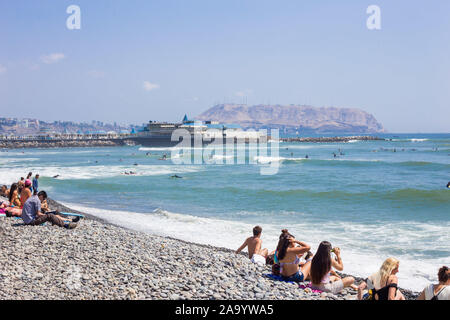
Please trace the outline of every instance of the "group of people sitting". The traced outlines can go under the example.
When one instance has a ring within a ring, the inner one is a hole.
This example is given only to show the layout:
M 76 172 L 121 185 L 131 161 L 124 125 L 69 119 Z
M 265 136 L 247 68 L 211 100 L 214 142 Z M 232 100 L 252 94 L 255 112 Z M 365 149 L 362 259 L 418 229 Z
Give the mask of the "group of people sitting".
M 267 248 L 262 248 L 261 234 L 263 229 L 257 225 L 253 229 L 253 236 L 247 238 L 241 246 L 235 252 L 239 253 L 248 246 L 249 259 L 255 263 L 272 265 L 272 274 L 281 280 L 300 283 L 309 280 L 311 284 L 311 289 L 336 294 L 340 292 L 345 288 L 350 288 L 358 292 L 357 296 L 359 300 L 405 300 L 404 296 L 398 288 L 398 279 L 396 275 L 399 271 L 399 261 L 394 258 L 386 259 L 379 270 L 357 286 L 353 277 L 341 277 L 333 270 L 343 271 L 344 267 L 339 248 L 332 246 L 330 242 L 326 241 L 321 242 L 315 254 L 310 251 L 311 246 L 303 241 L 299 241 L 285 229 L 282 230 L 276 250 L 269 253 Z M 450 272 L 447 266 L 442 266 L 438 273 L 439 284 L 431 284 L 424 289 L 417 299 L 422 300 L 450 300 Z
M 47 193 L 44 191 L 39 191 L 38 186 L 37 179 L 39 179 L 39 174 L 36 174 L 35 178 L 36 182 L 31 182 L 30 178 L 32 174 L 30 171 L 26 179 L 22 178 L 17 183 L 13 183 L 9 189 L 6 185 L 1 186 L 0 196 L 7 198 L 7 201 L 0 200 L 0 214 L 4 214 L 8 217 L 21 217 L 25 225 L 30 225 L 34 226 L 49 222 L 55 225 L 69 229 L 75 228 L 80 218 L 69 219 L 63 216 L 57 211 L 51 211 L 47 202 Z

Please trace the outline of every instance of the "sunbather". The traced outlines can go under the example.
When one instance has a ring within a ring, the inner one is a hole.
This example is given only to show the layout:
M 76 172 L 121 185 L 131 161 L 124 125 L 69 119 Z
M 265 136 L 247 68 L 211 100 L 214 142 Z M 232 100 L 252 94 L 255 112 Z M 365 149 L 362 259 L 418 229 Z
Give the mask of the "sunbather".
M 45 191 L 41 191 L 36 195 L 30 197 L 25 204 L 22 211 L 22 219 L 26 225 L 30 225 L 34 226 L 42 224 L 46 222 L 50 222 L 54 225 L 71 229 L 75 228 L 78 225 L 74 222 L 68 222 L 64 219 L 56 214 L 50 213 L 46 214 L 41 212 L 41 204 L 46 198 L 47 200 L 47 195 Z
M 261 249 L 262 245 L 262 241 L 260 237 L 261 237 L 262 229 L 260 226 L 255 226 L 253 229 L 253 236 L 247 238 L 243 244 L 236 250 L 236 253 L 240 253 L 244 248 L 248 246 L 248 255 L 252 262 L 261 264 L 265 264 L 268 253 L 268 248 Z
M 312 288 L 326 292 L 330 292 L 334 294 L 339 293 L 343 288 L 351 286 L 354 282 L 354 277 L 346 277 L 343 279 L 334 278 L 335 282 L 331 280 L 331 272 L 333 267 L 339 271 L 342 271 L 344 266 L 340 254 L 340 249 L 336 247 L 333 250 L 330 242 L 326 241 L 322 241 L 311 263 L 311 276 Z M 331 255 L 332 249 L 336 256 L 336 259 L 332 259 Z
M 450 269 L 446 266 L 444 266 L 439 269 L 438 275 L 438 279 L 439 283 L 435 285 L 433 284 L 428 285 L 422 292 L 416 300 L 450 300 Z
M 20 195 L 21 207 L 22 208 L 24 204 L 32 195 L 31 188 L 31 184 L 32 186 L 31 180 L 27 179 Z
M 275 262 L 280 264 L 280 274 L 285 281 L 302 282 L 306 280 L 309 277 L 311 264 L 310 258 L 303 266 L 300 266 L 300 259 L 305 253 L 309 251 L 311 247 L 304 242 L 296 240 L 294 236 L 289 233 L 287 229 L 283 229 L 281 233 L 275 254 Z
M 9 196 L 9 191 L 6 185 L 2 185 L 0 189 L 0 196 L 8 198 Z
M 383 263 L 379 271 L 375 273 L 368 277 L 367 281 L 360 284 L 358 288 L 358 298 L 360 301 L 363 297 L 362 293 L 365 288 L 368 287 L 370 293 L 367 300 L 405 300 L 404 296 L 398 288 L 398 279 L 396 275 L 399 270 L 399 261 L 394 258 L 387 258 Z

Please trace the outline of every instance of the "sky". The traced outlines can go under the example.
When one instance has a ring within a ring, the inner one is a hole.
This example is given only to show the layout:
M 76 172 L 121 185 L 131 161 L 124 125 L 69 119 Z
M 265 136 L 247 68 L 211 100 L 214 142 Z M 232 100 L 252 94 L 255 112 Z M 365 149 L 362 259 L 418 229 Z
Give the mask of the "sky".
M 269 1 L 265 0 L 70 0 L 0 0 L 0 117 L 36 118 L 44 120 L 92 121 L 142 124 L 150 120 L 180 121 L 186 112 L 191 119 L 218 103 L 279 104 L 305 104 L 319 107 L 326 106 L 360 108 L 374 115 L 389 132 L 450 132 L 450 1 L 382 0 L 316 0 Z M 68 30 L 66 22 L 70 15 L 66 10 L 72 4 L 80 7 L 80 29 Z M 366 10 L 371 4 L 380 7 L 380 30 L 370 30 L 366 23 L 370 15 Z

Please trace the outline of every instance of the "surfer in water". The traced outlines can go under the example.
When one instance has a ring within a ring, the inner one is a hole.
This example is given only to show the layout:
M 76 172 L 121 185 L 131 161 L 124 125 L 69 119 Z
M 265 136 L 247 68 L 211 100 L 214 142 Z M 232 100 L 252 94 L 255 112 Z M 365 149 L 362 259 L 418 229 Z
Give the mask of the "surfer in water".
M 173 175 L 173 176 L 170 177 L 172 178 L 182 178 L 182 177 L 177 175 Z
M 447 184 L 447 188 L 449 188 L 450 190 L 450 180 Z

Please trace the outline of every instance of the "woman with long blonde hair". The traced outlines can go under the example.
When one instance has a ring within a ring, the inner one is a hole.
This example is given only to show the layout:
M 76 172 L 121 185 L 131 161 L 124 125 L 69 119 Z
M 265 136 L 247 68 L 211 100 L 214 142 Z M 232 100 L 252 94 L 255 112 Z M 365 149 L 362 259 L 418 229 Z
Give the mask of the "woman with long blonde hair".
M 361 300 L 362 298 L 362 292 L 367 286 L 371 292 L 370 296 L 372 300 L 405 300 L 404 296 L 398 288 L 398 279 L 396 275 L 399 271 L 399 260 L 391 257 L 385 260 L 382 265 L 378 272 L 375 273 L 368 277 L 367 282 L 363 282 L 359 285 L 358 290 L 358 299 Z

